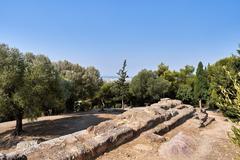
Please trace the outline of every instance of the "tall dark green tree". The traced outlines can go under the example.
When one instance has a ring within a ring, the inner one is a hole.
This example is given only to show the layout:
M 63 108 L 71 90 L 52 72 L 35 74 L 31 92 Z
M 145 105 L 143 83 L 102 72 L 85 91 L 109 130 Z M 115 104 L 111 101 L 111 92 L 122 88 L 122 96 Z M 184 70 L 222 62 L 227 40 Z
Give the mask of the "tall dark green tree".
M 196 73 L 196 75 L 194 83 L 194 93 L 195 101 L 196 99 L 199 103 L 199 107 L 202 108 L 202 101 L 205 102 L 207 101 L 208 90 L 208 86 L 207 73 L 203 66 L 202 62 L 199 62 Z
M 124 100 L 126 97 L 129 89 L 128 84 L 126 81 L 129 76 L 127 75 L 127 71 L 126 69 L 127 63 L 126 59 L 125 59 L 122 67 L 117 74 L 119 77 L 117 81 L 116 82 L 117 85 L 119 89 L 119 93 L 121 98 L 122 107 L 124 110 Z

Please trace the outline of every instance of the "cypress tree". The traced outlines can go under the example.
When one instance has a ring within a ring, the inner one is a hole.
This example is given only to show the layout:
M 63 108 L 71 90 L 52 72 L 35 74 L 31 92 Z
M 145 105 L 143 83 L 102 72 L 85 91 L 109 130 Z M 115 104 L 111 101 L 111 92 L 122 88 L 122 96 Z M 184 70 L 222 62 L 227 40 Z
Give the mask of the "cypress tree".
M 203 66 L 202 62 L 199 62 L 197 69 L 196 74 L 194 85 L 194 96 L 195 100 L 199 102 L 199 104 L 200 110 L 202 107 L 202 101 L 205 102 L 206 102 L 207 99 L 208 87 L 207 73 Z
M 124 99 L 127 95 L 128 91 L 128 83 L 127 85 L 126 80 L 128 77 L 126 68 L 127 64 L 126 59 L 125 59 L 122 67 L 117 74 L 119 77 L 119 78 L 116 82 L 117 86 L 118 86 L 121 99 L 122 105 L 123 110 L 124 108 Z

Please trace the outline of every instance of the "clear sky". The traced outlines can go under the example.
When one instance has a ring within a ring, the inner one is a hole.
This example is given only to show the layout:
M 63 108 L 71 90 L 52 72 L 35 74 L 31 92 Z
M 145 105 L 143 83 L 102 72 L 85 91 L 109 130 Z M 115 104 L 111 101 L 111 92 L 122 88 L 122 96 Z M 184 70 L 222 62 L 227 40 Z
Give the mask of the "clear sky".
M 0 43 L 7 43 L 12 47 L 16 47 L 24 52 L 28 51 L 45 54 L 53 61 L 62 60 L 66 59 L 74 63 L 78 63 L 83 66 L 88 66 L 92 65 L 98 68 L 104 76 L 114 76 L 121 66 L 124 59 L 126 58 L 128 63 L 128 71 L 131 76 L 135 74 L 143 68 L 152 69 L 156 69 L 158 64 L 163 62 L 169 65 L 171 69 L 177 70 L 187 64 L 196 66 L 200 60 L 206 63 L 212 63 L 220 58 L 228 56 L 236 50 L 240 41 L 240 0 L 74 0 L 6 0 L 0 2 Z

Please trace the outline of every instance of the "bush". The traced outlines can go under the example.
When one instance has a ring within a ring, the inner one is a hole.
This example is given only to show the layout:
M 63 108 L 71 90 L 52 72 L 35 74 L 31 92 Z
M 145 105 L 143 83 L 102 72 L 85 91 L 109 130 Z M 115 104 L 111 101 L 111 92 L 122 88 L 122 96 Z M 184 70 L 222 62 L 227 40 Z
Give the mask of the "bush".
M 233 135 L 230 136 L 233 143 L 240 147 L 240 129 L 238 127 L 234 126 L 232 128 Z
M 122 106 L 122 104 L 121 103 L 117 103 L 116 105 L 115 103 L 115 108 L 121 108 Z
M 184 103 L 193 104 L 194 100 L 193 93 L 193 88 L 189 85 L 185 84 L 187 85 L 180 85 L 180 86 L 177 92 L 176 98 L 183 101 Z
M 230 117 L 230 118 L 236 122 L 236 126 L 234 126 L 232 127 L 233 135 L 230 135 L 232 142 L 240 147 L 240 130 L 238 122 L 239 122 L 240 118 L 240 84 L 238 80 L 238 76 L 240 76 L 240 72 L 238 75 L 231 75 L 231 73 L 229 71 L 225 70 L 227 74 L 227 75 L 231 80 L 233 83 L 233 88 L 226 88 L 222 86 L 220 86 L 221 94 L 219 95 L 219 99 L 218 104 L 221 110 L 223 110 L 224 114 Z

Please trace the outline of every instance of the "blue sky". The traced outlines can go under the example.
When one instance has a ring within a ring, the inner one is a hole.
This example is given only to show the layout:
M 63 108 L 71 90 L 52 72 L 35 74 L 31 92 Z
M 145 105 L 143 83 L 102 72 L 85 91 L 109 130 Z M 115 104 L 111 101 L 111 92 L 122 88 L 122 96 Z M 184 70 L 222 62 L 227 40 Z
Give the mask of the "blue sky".
M 12 47 L 18 47 L 22 52 L 30 51 L 39 54 L 44 54 L 54 61 L 66 59 L 74 63 L 78 63 L 83 66 L 95 66 L 100 70 L 102 75 L 107 76 L 115 75 L 125 58 L 127 59 L 129 75 L 131 76 L 135 74 L 143 68 L 152 69 L 156 69 L 158 64 L 163 62 L 169 65 L 171 69 L 177 70 L 183 67 L 187 64 L 196 66 L 200 60 L 207 64 L 229 55 L 235 51 L 240 41 L 240 0 L 84 0 L 12 0 L 6 0 L 0 2 L 0 13 L 1 17 L 0 28 L 0 42 L 9 44 Z

